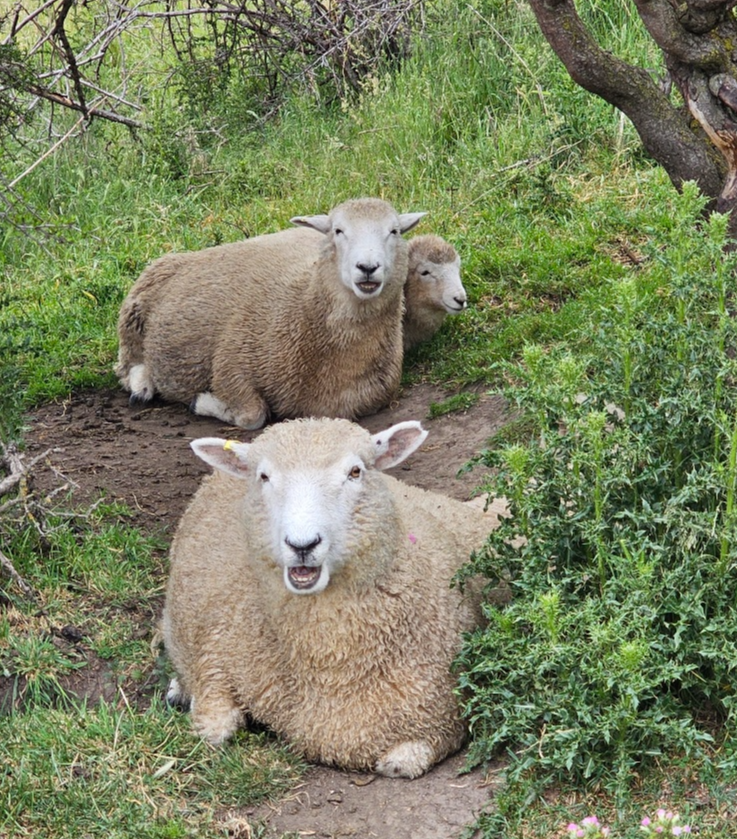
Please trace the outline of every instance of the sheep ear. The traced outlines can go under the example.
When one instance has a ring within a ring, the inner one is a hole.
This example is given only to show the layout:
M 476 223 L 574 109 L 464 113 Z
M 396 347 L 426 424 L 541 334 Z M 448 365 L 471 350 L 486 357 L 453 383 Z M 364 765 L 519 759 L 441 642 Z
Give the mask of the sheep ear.
M 310 227 L 321 233 L 326 234 L 331 230 L 331 221 L 329 215 L 316 215 L 312 216 L 294 217 L 290 219 L 290 222 L 298 226 Z
M 210 465 L 221 471 L 239 478 L 245 478 L 249 470 L 245 462 L 245 458 L 250 445 L 220 438 L 201 438 L 191 441 L 190 445 L 197 456 Z
M 400 220 L 400 229 L 401 233 L 406 233 L 415 227 L 423 217 L 427 215 L 427 212 L 421 212 L 417 213 L 410 213 L 400 214 L 399 218 Z
M 418 421 L 407 421 L 395 425 L 377 434 L 372 437 L 377 453 L 375 463 L 375 468 L 382 470 L 395 466 L 402 462 L 422 444 L 426 438 L 428 433 Z

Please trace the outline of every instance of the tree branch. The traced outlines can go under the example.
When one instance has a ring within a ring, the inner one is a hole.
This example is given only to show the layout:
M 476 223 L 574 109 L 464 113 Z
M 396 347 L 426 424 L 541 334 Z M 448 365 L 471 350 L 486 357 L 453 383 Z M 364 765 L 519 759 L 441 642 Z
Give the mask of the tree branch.
M 721 192 L 725 170 L 724 160 L 690 129 L 687 116 L 672 105 L 665 94 L 645 70 L 631 65 L 602 49 L 586 28 L 578 15 L 572 0 L 529 0 L 543 33 L 575 82 L 619 109 L 632 121 L 648 153 L 662 165 L 677 189 L 687 180 L 695 180 L 705 195 L 716 198 Z
M 146 129 L 147 127 L 144 123 L 121 115 L 109 110 L 103 109 L 95 105 L 86 108 L 73 100 L 63 95 L 34 84 L 28 84 L 26 90 L 36 96 L 69 109 L 81 112 L 87 117 L 95 116 L 126 125 L 132 128 L 141 129 Z
M 79 102 L 79 109 L 87 116 L 88 110 L 86 105 L 84 91 L 81 82 L 79 70 L 77 66 L 75 54 L 68 40 L 64 26 L 66 18 L 75 0 L 63 0 L 62 4 L 53 29 L 51 33 L 52 38 L 57 37 L 62 46 L 63 53 L 66 59 L 67 65 L 72 78 Z
M 724 20 L 724 10 L 720 8 L 710 10 L 706 16 L 699 17 L 692 3 L 675 6 L 666 0 L 634 0 L 639 14 L 650 35 L 663 52 L 672 59 L 711 72 L 728 69 L 732 62 L 726 33 L 718 33 L 721 25 L 732 29 L 731 19 Z M 718 6 L 725 6 L 724 0 Z

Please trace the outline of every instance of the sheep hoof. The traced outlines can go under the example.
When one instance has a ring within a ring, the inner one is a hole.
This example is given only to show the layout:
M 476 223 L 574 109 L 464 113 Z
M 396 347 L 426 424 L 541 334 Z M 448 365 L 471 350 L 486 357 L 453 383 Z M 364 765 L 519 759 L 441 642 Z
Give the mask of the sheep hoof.
M 202 713 L 193 709 L 193 725 L 197 734 L 213 746 L 219 746 L 231 738 L 241 724 L 242 718 L 241 711 L 237 708 L 231 707 L 226 710 L 222 709 L 218 712 Z
M 165 698 L 167 706 L 185 712 L 190 710 L 191 702 L 191 698 L 184 693 L 177 678 L 173 678 L 169 683 Z
M 242 414 L 236 415 L 234 424 L 247 430 L 256 430 L 264 426 L 265 423 L 268 416 L 268 410 L 265 408 L 254 416 L 249 417 L 248 415 Z
M 214 417 L 229 424 L 249 430 L 254 430 L 262 427 L 266 420 L 268 412 L 265 403 L 261 406 L 259 410 L 251 414 L 243 413 L 237 414 L 232 410 L 221 400 L 210 392 L 204 392 L 197 395 L 190 404 L 190 410 L 197 415 Z
M 433 763 L 434 751 L 426 741 L 407 741 L 393 748 L 384 754 L 376 764 L 375 771 L 379 774 L 389 777 L 395 777 L 415 778 L 425 773 Z
M 131 395 L 128 403 L 132 406 L 149 402 L 154 397 L 155 389 L 144 364 L 141 364 L 131 367 L 128 378 Z
M 201 416 L 210 416 L 232 425 L 235 425 L 235 415 L 227 406 L 224 402 L 209 392 L 204 392 L 196 395 L 190 404 L 190 410 L 194 413 Z

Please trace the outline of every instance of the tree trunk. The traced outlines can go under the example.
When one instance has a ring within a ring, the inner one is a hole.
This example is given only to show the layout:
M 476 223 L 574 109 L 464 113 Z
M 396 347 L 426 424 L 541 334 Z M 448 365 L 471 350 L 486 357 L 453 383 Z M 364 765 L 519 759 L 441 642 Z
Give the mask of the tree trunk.
M 630 65 L 600 47 L 579 17 L 572 0 L 529 0 L 544 35 L 576 83 L 618 108 L 632 121 L 648 153 L 664 168 L 675 187 L 679 189 L 685 180 L 693 180 L 710 200 L 709 209 L 731 213 L 730 232 L 734 238 L 737 232 L 737 170 L 737 24 L 732 9 L 737 0 L 684 0 L 677 4 L 668 0 L 634 0 L 638 12 L 652 38 L 662 51 L 669 74 L 682 96 L 685 107 L 673 105 L 663 87 L 644 69 Z

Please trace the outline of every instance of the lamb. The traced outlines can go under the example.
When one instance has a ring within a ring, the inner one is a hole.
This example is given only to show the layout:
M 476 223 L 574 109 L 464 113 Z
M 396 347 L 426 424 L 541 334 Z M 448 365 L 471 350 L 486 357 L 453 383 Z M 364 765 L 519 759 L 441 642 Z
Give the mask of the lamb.
M 467 296 L 460 277 L 460 258 L 454 247 L 442 238 L 432 235 L 423 235 L 409 239 L 409 267 L 405 288 L 404 345 L 405 352 L 431 338 L 438 330 L 448 314 L 458 314 L 467 307 Z
M 180 522 L 171 549 L 171 568 L 160 630 L 177 675 L 169 687 L 169 702 L 190 707 L 194 730 L 213 745 L 225 742 L 248 715 L 288 739 L 309 760 L 391 776 L 417 777 L 460 746 L 465 735 L 450 667 L 460 647 L 461 634 L 482 621 L 480 587 L 450 588 L 453 573 L 484 540 L 497 521 L 481 508 L 404 484 L 381 471 L 399 464 L 423 443 L 427 433 L 417 421 L 402 422 L 374 435 L 348 420 L 308 418 L 272 425 L 250 444 L 205 437 L 190 443 L 196 454 L 216 469 L 203 483 Z
M 116 373 L 134 402 L 147 402 L 157 393 L 167 399 L 189 403 L 193 411 L 251 430 L 262 426 L 270 415 L 280 418 L 316 416 L 355 418 L 385 407 L 399 387 L 402 359 L 402 292 L 407 273 L 407 243 L 400 235 L 412 229 L 426 213 L 398 214 L 389 203 L 375 198 L 348 200 L 325 215 L 294 217 L 291 222 L 300 227 L 199 251 L 164 256 L 144 270 L 121 307 L 118 325 L 120 347 Z

